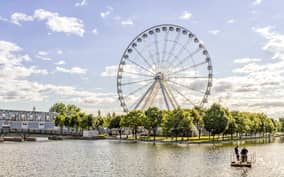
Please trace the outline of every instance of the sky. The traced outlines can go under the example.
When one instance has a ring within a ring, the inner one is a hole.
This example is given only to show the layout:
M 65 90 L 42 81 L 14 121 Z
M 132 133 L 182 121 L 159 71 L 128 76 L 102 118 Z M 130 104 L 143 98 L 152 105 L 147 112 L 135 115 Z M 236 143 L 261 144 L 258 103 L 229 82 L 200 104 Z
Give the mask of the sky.
M 116 71 L 122 55 L 127 46 L 139 33 L 152 26 L 162 24 L 176 24 L 190 30 L 203 42 L 210 54 L 214 72 L 213 86 L 206 107 L 215 102 L 220 103 L 232 110 L 262 112 L 276 118 L 284 115 L 284 22 L 283 0 L 204 0 L 199 1 L 189 0 L 172 1 L 168 0 L 103 0 L 66 0 L 56 1 L 44 0 L 38 1 L 2 0 L 0 6 L 0 109 L 7 109 L 31 110 L 35 106 L 37 110 L 47 111 L 53 103 L 58 102 L 77 105 L 89 113 L 96 113 L 99 109 L 103 112 L 122 112 L 116 91 Z

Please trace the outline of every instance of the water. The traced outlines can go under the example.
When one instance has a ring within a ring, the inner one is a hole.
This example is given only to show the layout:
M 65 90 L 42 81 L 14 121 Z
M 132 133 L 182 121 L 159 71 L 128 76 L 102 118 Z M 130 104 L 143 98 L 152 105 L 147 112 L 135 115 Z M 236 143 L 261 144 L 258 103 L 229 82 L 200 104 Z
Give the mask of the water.
M 85 177 L 89 176 L 96 177 L 174 177 L 280 177 L 284 177 L 284 167 L 282 164 L 284 161 L 284 144 L 279 140 L 270 144 L 266 144 L 248 145 L 249 152 L 257 152 L 257 160 L 251 169 L 247 168 L 242 168 L 230 167 L 230 159 L 229 154 L 232 152 L 233 146 L 191 145 L 155 145 L 143 143 L 122 143 L 118 141 L 105 140 L 93 141 L 87 141 L 71 140 L 69 141 L 47 141 L 16 143 L 6 142 L 0 144 L 0 176 L 7 177 L 54 177 L 65 177 L 80 176 Z

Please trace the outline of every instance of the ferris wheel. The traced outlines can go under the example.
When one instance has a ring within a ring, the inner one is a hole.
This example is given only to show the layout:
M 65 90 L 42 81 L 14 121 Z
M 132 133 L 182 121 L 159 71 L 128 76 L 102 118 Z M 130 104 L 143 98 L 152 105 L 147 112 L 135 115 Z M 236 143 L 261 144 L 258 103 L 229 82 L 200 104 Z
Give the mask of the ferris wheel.
M 201 106 L 206 102 L 212 86 L 213 70 L 210 57 L 208 52 L 204 45 L 192 32 L 181 26 L 169 24 L 162 24 L 147 29 L 134 38 L 127 47 L 123 54 L 118 68 L 117 77 L 117 90 L 120 103 L 124 111 L 139 109 L 143 110 L 155 106 L 164 109 L 189 108 L 195 106 Z

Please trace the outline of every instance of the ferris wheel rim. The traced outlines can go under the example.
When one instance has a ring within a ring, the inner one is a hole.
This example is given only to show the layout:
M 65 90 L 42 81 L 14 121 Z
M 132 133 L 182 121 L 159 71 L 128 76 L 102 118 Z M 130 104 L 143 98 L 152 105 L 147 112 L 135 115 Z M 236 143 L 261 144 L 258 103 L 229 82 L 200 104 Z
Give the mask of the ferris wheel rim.
M 155 32 L 155 28 L 156 29 L 164 27 L 173 27 L 176 29 L 178 28 L 183 30 L 183 32 L 186 31 L 186 33 L 192 35 L 192 38 L 197 39 L 199 45 L 202 44 L 203 51 L 205 51 L 208 53 L 204 54 L 206 57 L 208 75 L 207 76 L 207 83 L 206 87 L 205 92 L 200 103 L 199 102 L 199 106 L 203 106 L 204 103 L 206 103 L 212 87 L 213 77 L 213 72 L 212 61 L 210 57 L 209 53 L 205 46 L 200 42 L 196 35 L 186 28 L 182 26 L 173 24 L 159 24 L 161 25 L 157 25 L 150 27 L 149 27 L 134 37 L 125 49 L 121 58 L 120 61 L 117 72 L 117 90 L 118 98 L 122 107 L 124 112 L 128 112 L 129 110 L 127 105 L 126 105 L 122 89 L 122 82 L 121 84 L 122 75 L 123 71 L 120 70 L 121 66 L 125 66 L 125 63 L 122 63 L 126 60 L 125 57 L 127 56 L 127 52 L 137 40 L 143 36 L 143 35 L 152 30 Z

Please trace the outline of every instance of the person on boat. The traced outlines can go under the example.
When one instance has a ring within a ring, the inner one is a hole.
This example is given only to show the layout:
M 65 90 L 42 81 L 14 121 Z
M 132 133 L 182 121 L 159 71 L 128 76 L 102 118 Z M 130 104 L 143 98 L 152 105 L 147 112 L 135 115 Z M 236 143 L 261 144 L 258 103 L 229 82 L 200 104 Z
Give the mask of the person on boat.
M 241 156 L 242 162 L 247 162 L 247 158 L 248 150 L 247 151 L 246 147 L 242 147 L 244 148 L 241 150 Z
M 239 160 L 239 154 L 238 145 L 233 149 L 235 150 L 235 154 L 238 162 Z

